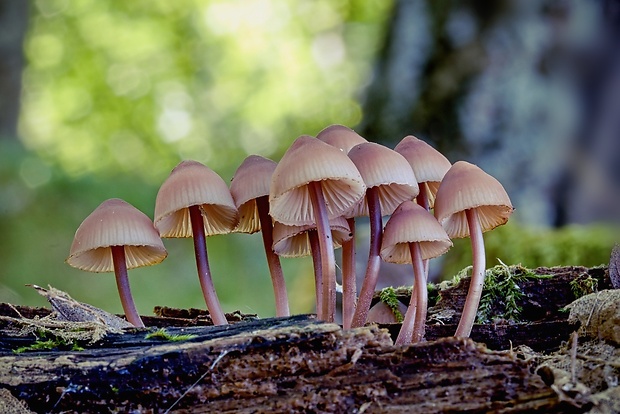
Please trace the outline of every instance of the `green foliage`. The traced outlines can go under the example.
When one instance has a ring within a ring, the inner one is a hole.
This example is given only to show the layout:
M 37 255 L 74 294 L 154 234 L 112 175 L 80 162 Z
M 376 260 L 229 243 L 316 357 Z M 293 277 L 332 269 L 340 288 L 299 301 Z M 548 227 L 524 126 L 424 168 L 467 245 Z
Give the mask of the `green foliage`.
M 402 323 L 404 316 L 399 309 L 399 301 L 397 298 L 397 292 L 393 287 L 389 286 L 382 289 L 379 296 L 380 300 L 384 303 L 389 307 L 396 318 L 397 322 Z
M 81 221 L 106 198 L 121 197 L 152 217 L 155 199 L 160 184 L 181 159 L 197 159 L 210 167 L 228 181 L 246 156 L 253 153 L 277 159 L 299 134 L 315 134 L 326 125 L 337 123 L 353 126 L 361 120 L 360 90 L 369 74 L 392 1 L 337 1 L 253 0 L 234 2 L 217 0 L 141 1 L 119 2 L 45 0 L 32 2 L 28 33 L 24 45 L 27 64 L 24 72 L 19 142 L 0 139 L 0 301 L 44 307 L 46 301 L 23 286 L 27 283 L 56 286 L 82 301 L 112 312 L 122 313 L 113 275 L 85 273 L 64 264 L 74 234 Z M 232 235 L 210 237 L 207 242 L 215 286 L 224 310 L 273 316 L 275 305 L 260 235 Z M 135 302 L 141 314 L 150 314 L 155 305 L 205 308 L 197 279 L 192 247 L 190 240 L 164 240 L 170 256 L 160 265 L 129 271 Z M 313 300 L 307 287 L 312 283 L 312 265 L 309 259 L 282 260 L 293 313 L 311 312 Z
M 590 267 L 608 263 L 611 250 L 616 240 L 618 229 L 611 226 L 582 226 L 574 225 L 559 229 L 545 229 L 522 226 L 515 222 L 510 222 L 505 225 L 484 234 L 486 255 L 488 264 L 500 257 L 505 263 L 520 263 L 524 266 L 531 268 L 542 266 L 579 265 Z M 458 239 L 453 241 L 455 246 L 444 257 L 444 275 L 454 274 L 471 263 L 471 248 L 469 239 Z
M 196 338 L 198 336 L 191 334 L 173 334 L 169 333 L 166 329 L 161 328 L 153 332 L 148 333 L 145 337 L 145 339 L 158 339 L 175 342 L 180 341 L 184 341 Z
M 522 309 L 519 303 L 523 296 L 523 294 L 518 284 L 530 279 L 540 279 L 553 277 L 549 275 L 538 275 L 532 271 L 520 265 L 514 265 L 508 266 L 500 260 L 500 264 L 486 270 L 484 285 L 482 295 L 478 309 L 477 316 L 477 323 L 488 323 L 496 319 L 519 322 Z M 501 308 L 501 313 L 496 312 Z

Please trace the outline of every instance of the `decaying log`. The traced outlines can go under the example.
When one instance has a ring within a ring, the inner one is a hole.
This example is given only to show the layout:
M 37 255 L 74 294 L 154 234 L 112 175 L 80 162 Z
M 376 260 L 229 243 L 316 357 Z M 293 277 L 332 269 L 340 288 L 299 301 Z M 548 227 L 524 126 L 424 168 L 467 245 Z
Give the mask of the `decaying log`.
M 144 331 L 109 336 L 94 347 L 82 351 L 11 353 L 3 352 L 0 357 L 0 384 L 36 412 L 106 412 L 110 409 L 125 412 L 249 412 L 454 412 L 559 412 L 562 408 L 555 393 L 536 375 L 532 374 L 530 366 L 510 353 L 490 351 L 468 339 L 446 338 L 407 347 L 394 347 L 387 332 L 372 326 L 347 331 L 334 324 L 320 323 L 309 317 L 298 316 L 239 323 L 225 327 L 168 328 L 170 333 L 195 334 L 195 338 L 180 343 L 144 338 Z

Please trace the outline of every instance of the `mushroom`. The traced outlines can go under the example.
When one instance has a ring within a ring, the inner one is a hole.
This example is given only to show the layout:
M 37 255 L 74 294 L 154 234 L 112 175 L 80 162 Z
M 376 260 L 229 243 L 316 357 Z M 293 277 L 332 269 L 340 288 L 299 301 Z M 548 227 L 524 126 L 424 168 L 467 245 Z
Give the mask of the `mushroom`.
M 452 243 L 445 231 L 432 214 L 412 201 L 404 201 L 394 212 L 386 224 L 381 252 L 381 256 L 384 261 L 394 263 L 412 263 L 414 276 L 414 287 L 409 306 L 405 315 L 400 332 L 395 342 L 396 345 L 420 342 L 424 336 L 427 305 L 427 297 L 426 276 L 424 272 L 423 260 L 440 256 L 450 249 Z
M 290 225 L 299 225 L 316 224 L 321 253 L 323 280 L 322 294 L 324 298 L 323 309 L 317 311 L 320 318 L 330 322 L 334 320 L 336 298 L 335 289 L 335 261 L 328 220 L 342 215 L 361 200 L 365 191 L 365 185 L 355 165 L 342 151 L 311 136 L 302 136 L 297 138 L 286 152 L 273 173 L 269 199 L 271 216 L 277 221 Z
M 164 260 L 168 254 L 150 218 L 127 202 L 115 198 L 104 201 L 83 221 L 77 230 L 66 262 L 73 267 L 90 272 L 107 272 L 114 271 L 120 298 L 127 320 L 136 327 L 144 327 L 132 297 L 127 273 L 127 269 L 156 264 Z
M 204 165 L 196 161 L 183 161 L 173 169 L 170 175 L 159 189 L 156 199 L 155 210 L 155 227 L 159 230 L 161 237 L 179 238 L 186 237 L 193 237 L 198 274 L 202 291 L 211 317 L 215 325 L 227 324 L 226 318 L 221 308 L 213 283 L 209 266 L 206 241 L 205 236 L 230 233 L 238 222 L 238 212 L 226 183 L 222 179 L 219 175 Z
M 234 231 L 252 234 L 260 230 L 262 235 L 263 242 L 274 291 L 277 316 L 290 316 L 289 305 L 284 277 L 279 258 L 273 251 L 272 247 L 273 241 L 273 224 L 269 212 L 269 188 L 273 172 L 277 165 L 274 161 L 257 155 L 250 155 L 244 160 L 235 173 L 231 182 L 230 191 L 239 213 L 239 222 Z
M 446 173 L 452 167 L 450 161 L 442 154 L 430 145 L 424 141 L 419 139 L 412 135 L 408 135 L 401 140 L 396 146 L 394 150 L 404 156 L 412 167 L 420 188 L 419 194 L 416 198 L 417 203 L 429 211 L 434 207 L 434 200 L 441 181 Z M 428 279 L 429 266 L 429 261 L 425 259 L 424 264 L 425 272 Z
M 470 285 L 461 317 L 455 335 L 465 337 L 470 335 L 476 315 L 483 287 L 485 275 L 485 254 L 483 237 L 482 233 L 506 223 L 514 210 L 510 200 L 503 186 L 494 178 L 475 165 L 462 161 L 457 161 L 448 171 L 441 183 L 436 196 L 434 213 L 436 217 L 451 238 L 471 237 L 473 267 Z
M 315 278 L 316 302 L 316 310 L 322 309 L 323 303 L 321 292 L 322 278 L 322 264 L 316 224 L 300 226 L 289 226 L 275 221 L 273 232 L 273 250 L 278 256 L 285 257 L 300 257 L 312 255 Z M 334 248 L 337 248 L 341 246 L 352 238 L 349 227 L 346 220 L 342 217 L 337 217 L 329 221 Z
M 352 236 L 351 239 L 343 243 L 342 250 L 342 308 L 343 326 L 349 329 L 355 309 L 357 293 L 355 263 L 355 217 L 345 216 L 347 220 Z M 340 149 L 346 154 L 350 149 L 356 145 L 367 142 L 367 140 L 348 127 L 341 125 L 332 125 L 325 128 L 317 134 L 317 138 L 327 143 Z
M 347 155 L 357 167 L 367 187 L 365 201 L 357 205 L 349 214 L 353 216 L 368 215 L 370 219 L 370 245 L 368 261 L 365 274 L 351 326 L 356 327 L 363 326 L 366 321 L 375 289 L 377 284 L 381 260 L 380 255 L 383 223 L 382 222 L 382 215 L 390 215 L 403 201 L 414 199 L 418 194 L 419 190 L 413 170 L 403 156 L 391 149 L 376 143 L 368 142 L 354 146 Z
M 412 135 L 408 135 L 397 144 L 394 150 L 404 156 L 409 163 L 415 174 L 420 190 L 420 191 L 415 201 L 429 211 L 434 205 L 434 200 L 441 181 L 452 165 L 446 157 L 430 145 L 424 141 L 419 139 Z

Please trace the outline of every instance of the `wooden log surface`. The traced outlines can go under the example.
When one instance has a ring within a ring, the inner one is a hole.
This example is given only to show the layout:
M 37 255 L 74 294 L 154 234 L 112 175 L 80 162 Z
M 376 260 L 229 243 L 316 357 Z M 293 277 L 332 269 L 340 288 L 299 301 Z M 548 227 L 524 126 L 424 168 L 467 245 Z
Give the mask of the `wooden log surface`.
M 35 343 L 35 335 L 14 335 L 15 327 L 5 320 L 0 341 L 0 410 L 8 392 L 35 412 L 53 413 L 76 412 L 204 413 L 213 412 L 293 412 L 392 413 L 419 412 L 432 413 L 463 412 L 586 412 L 589 406 L 576 407 L 565 400 L 535 372 L 535 367 L 510 351 L 511 347 L 522 344 L 543 351 L 557 350 L 575 328 L 558 309 L 574 299 L 570 284 L 576 277 L 597 279 L 600 288 L 610 284 L 607 269 L 571 267 L 536 270 L 553 274 L 554 278 L 524 283 L 522 304 L 528 319 L 521 323 L 496 323 L 475 325 L 471 339 L 453 338 L 454 321 L 446 318 L 439 323 L 429 320 L 426 333 L 427 342 L 405 347 L 392 346 L 400 325 L 343 330 L 337 325 L 318 322 L 313 316 L 302 315 L 285 318 L 257 319 L 255 315 L 229 314 L 230 325 L 214 327 L 204 311 L 159 308 L 155 317 L 144 317 L 148 327 L 165 327 L 169 334 L 192 334 L 193 338 L 178 342 L 146 337 L 151 330 L 128 329 L 121 334 L 110 334 L 94 344 L 82 343 L 84 350 L 74 351 L 63 347 L 49 351 L 14 353 L 15 348 Z M 453 307 L 453 320 L 458 317 L 458 305 L 468 286 L 466 281 L 440 293 L 443 299 L 434 305 L 436 312 Z M 0 304 L 0 315 L 39 320 L 50 314 L 49 309 Z
M 144 331 L 109 336 L 94 347 L 81 351 L 11 353 L 3 352 L 0 357 L 0 384 L 36 412 L 173 412 L 186 413 L 231 412 L 396 412 L 560 412 L 562 407 L 556 395 L 537 375 L 533 375 L 529 365 L 508 352 L 493 352 L 469 339 L 447 338 L 406 347 L 394 347 L 388 333 L 374 326 L 344 331 L 338 325 L 317 322 L 313 317 L 297 316 L 240 323 L 226 327 L 169 328 L 170 333 L 195 333 L 195 338 L 180 343 L 154 339 L 146 340 Z

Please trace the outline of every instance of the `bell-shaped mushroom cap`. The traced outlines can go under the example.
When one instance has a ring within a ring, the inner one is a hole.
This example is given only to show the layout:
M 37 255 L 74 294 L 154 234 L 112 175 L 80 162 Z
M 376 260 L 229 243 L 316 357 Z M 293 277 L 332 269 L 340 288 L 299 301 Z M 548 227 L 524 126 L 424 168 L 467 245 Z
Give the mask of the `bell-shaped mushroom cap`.
M 437 193 L 434 212 L 436 217 L 451 238 L 458 238 L 469 237 L 470 233 L 465 211 L 469 209 L 476 209 L 483 233 L 507 222 L 514 209 L 504 188 L 495 178 L 485 172 L 477 166 L 464 161 L 458 161 L 450 169 L 444 177 Z
M 411 200 L 419 194 L 419 188 L 413 170 L 404 157 L 392 149 L 376 143 L 367 142 L 355 146 L 349 151 L 348 155 L 358 169 L 365 183 L 367 188 L 377 188 L 382 215 L 390 215 L 404 200 Z M 369 214 L 366 199 L 354 207 L 352 211 L 347 212 L 346 216 L 353 217 Z
M 201 163 L 194 161 L 183 161 L 174 168 L 169 176 L 160 188 L 156 198 L 155 211 L 155 226 L 159 231 L 162 237 L 193 237 L 189 211 L 188 207 L 196 205 L 200 206 L 204 219 L 205 236 L 230 233 L 236 225 L 238 220 L 238 212 L 227 185 L 219 175 Z
M 327 213 L 329 220 L 342 215 L 361 200 L 365 193 L 366 188 L 358 170 L 345 153 L 334 147 L 310 136 L 298 137 L 284 155 L 273 173 L 269 198 L 270 208 L 270 213 L 273 219 L 287 225 L 301 225 L 312 224 L 316 222 L 314 209 L 311 202 L 308 184 L 312 182 L 320 183 L 325 200 Z
M 396 209 L 386 224 L 383 236 L 381 255 L 382 259 L 387 262 L 404 264 L 412 262 L 409 243 L 416 242 L 420 244 L 422 259 L 429 259 L 442 255 L 450 249 L 452 243 L 445 231 L 432 214 L 422 207 L 411 201 L 405 201 Z
M 126 261 L 126 265 L 128 269 L 156 264 L 166 259 L 167 253 L 161 239 L 150 218 L 130 204 L 120 199 L 109 199 L 100 204 L 81 224 L 77 230 L 66 262 L 73 267 L 90 272 L 110 272 L 115 270 L 110 246 L 124 246 Z
M 239 212 L 239 222 L 234 230 L 235 232 L 250 233 L 255 233 L 261 229 L 256 203 L 256 199 L 263 196 L 268 196 L 272 175 L 278 163 L 258 155 L 249 155 L 238 168 L 231 182 L 230 191 L 236 206 Z
M 397 145 L 394 150 L 404 156 L 411 166 L 415 174 L 418 183 L 426 183 L 431 193 L 429 196 L 429 204 L 432 209 L 436 193 L 443 178 L 452 165 L 446 157 L 426 142 L 410 135 L 402 139 Z
M 308 230 L 316 230 L 316 225 L 289 226 L 275 221 L 273 232 L 273 249 L 276 254 L 283 257 L 299 257 L 311 255 L 311 249 L 308 234 Z M 337 217 L 329 221 L 331 230 L 334 248 L 341 247 L 343 243 L 351 239 L 352 235 L 346 220 L 342 217 Z
M 316 138 L 324 142 L 340 149 L 346 154 L 354 146 L 368 141 L 347 126 L 337 125 L 332 125 L 325 128 L 318 133 Z

